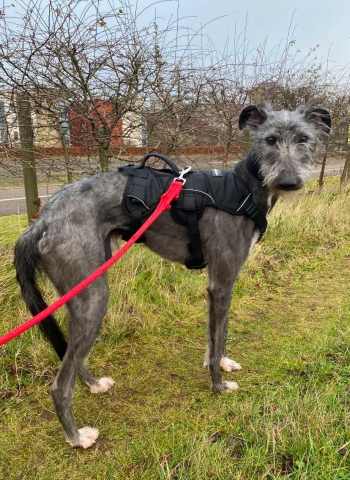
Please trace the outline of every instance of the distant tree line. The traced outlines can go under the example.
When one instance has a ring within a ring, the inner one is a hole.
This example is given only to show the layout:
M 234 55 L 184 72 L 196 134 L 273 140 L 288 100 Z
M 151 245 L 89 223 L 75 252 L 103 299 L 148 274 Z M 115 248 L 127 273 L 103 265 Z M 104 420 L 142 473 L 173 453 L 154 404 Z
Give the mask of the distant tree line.
M 0 73 L 2 80 L 0 98 L 7 97 L 0 110 L 0 137 L 3 152 L 14 142 L 20 143 L 21 158 L 30 203 L 29 219 L 35 215 L 39 206 L 35 184 L 35 131 L 47 129 L 47 146 L 53 146 L 53 136 L 62 148 L 67 181 L 72 182 L 74 169 L 87 170 L 86 162 L 82 166 L 71 154 L 69 148 L 73 141 L 85 147 L 89 162 L 91 150 L 98 161 L 88 173 L 108 170 L 112 159 L 124 160 L 123 147 L 137 143 L 149 150 L 156 148 L 176 157 L 180 147 L 194 145 L 223 146 L 222 163 L 227 168 L 230 155 L 238 144 L 244 152 L 249 150 L 250 140 L 238 133 L 237 122 L 240 110 L 248 104 L 269 101 L 274 107 L 292 109 L 304 103 L 327 107 L 332 112 L 334 129 L 321 161 L 326 164 L 328 152 L 347 150 L 350 118 L 349 105 L 350 96 L 347 71 L 341 69 L 333 70 L 317 63 L 313 49 L 302 59 L 296 52 L 293 32 L 289 31 L 286 40 L 270 52 L 265 43 L 251 50 L 245 32 L 235 35 L 232 48 L 219 53 L 209 40 L 203 45 L 205 28 L 195 33 L 185 26 L 185 20 L 175 16 L 166 23 L 155 17 L 145 24 L 144 12 L 138 12 L 128 0 L 118 1 L 118 5 L 108 2 L 108 11 L 103 11 L 99 0 L 86 3 L 68 0 L 51 0 L 44 4 L 39 0 L 22 1 L 3 10 L 0 21 Z M 350 164 L 347 158 L 342 178 L 343 185 L 349 181 Z M 4 126 L 10 124 L 7 134 Z M 9 158 L 9 153 L 0 158 Z

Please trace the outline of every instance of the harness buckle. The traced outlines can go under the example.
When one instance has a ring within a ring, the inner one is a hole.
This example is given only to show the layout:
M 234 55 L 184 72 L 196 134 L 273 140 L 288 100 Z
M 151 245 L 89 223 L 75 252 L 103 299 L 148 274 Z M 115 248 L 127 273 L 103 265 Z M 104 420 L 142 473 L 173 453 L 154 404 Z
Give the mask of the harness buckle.
M 186 179 L 183 177 L 193 168 L 190 166 L 186 166 L 180 173 L 179 177 L 175 178 L 174 181 L 178 181 L 182 182 L 183 186 L 186 182 Z
M 245 212 L 248 217 L 252 219 L 254 219 L 254 216 L 259 212 L 259 208 L 254 204 L 252 203 L 246 210 Z

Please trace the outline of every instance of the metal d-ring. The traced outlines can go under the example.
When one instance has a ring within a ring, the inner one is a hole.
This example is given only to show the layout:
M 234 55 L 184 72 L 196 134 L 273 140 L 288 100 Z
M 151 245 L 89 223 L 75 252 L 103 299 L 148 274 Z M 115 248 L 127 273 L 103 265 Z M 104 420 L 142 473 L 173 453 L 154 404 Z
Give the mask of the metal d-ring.
M 184 175 L 185 175 L 193 168 L 190 166 L 186 166 L 180 173 L 179 177 L 175 178 L 174 181 L 180 181 L 184 184 L 183 185 L 186 183 L 186 179 L 184 179 Z

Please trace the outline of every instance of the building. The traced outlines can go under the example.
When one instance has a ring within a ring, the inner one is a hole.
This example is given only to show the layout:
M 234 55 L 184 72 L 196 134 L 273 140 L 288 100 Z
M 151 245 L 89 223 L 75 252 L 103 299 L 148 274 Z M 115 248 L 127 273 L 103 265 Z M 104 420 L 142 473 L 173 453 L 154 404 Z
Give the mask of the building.
M 94 108 L 89 113 L 89 119 L 84 113 L 84 109 L 78 104 L 74 103 L 69 106 L 68 113 L 69 134 L 71 145 L 77 147 L 83 146 L 86 147 L 92 147 L 98 144 L 96 137 L 99 135 L 93 132 L 94 128 L 102 131 L 103 127 L 107 126 L 110 131 L 111 140 L 110 147 L 123 145 L 122 128 L 122 120 L 115 121 L 115 118 L 111 102 L 96 99 Z M 106 125 L 102 124 L 106 121 Z
M 65 146 L 82 146 L 89 147 L 96 146 L 97 142 L 93 134 L 93 124 L 82 112 L 81 106 L 73 103 L 69 104 L 57 98 L 57 118 L 46 109 L 33 104 L 31 114 L 34 137 L 34 145 L 40 147 L 62 147 L 63 141 Z M 92 109 L 92 117 L 98 127 L 102 126 L 102 117 L 111 128 L 111 147 L 130 146 L 141 146 L 147 142 L 147 136 L 145 132 L 145 121 L 141 122 L 141 116 L 136 114 L 128 114 L 115 123 L 112 102 L 95 99 L 95 113 Z M 0 89 L 0 146 L 11 147 L 18 147 L 20 143 L 20 136 L 16 110 L 15 92 L 5 89 Z M 50 99 L 51 106 L 54 98 L 50 90 L 49 95 L 43 90 L 43 105 L 45 101 L 45 96 Z

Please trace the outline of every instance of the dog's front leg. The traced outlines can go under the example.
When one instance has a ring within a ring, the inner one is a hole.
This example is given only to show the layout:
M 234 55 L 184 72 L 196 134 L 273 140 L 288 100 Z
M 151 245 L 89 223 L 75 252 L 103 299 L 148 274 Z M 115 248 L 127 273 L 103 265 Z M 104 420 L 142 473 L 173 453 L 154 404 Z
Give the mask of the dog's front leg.
M 220 367 L 227 371 L 236 370 L 241 368 L 239 364 L 231 360 L 226 357 L 227 326 L 228 322 L 228 314 L 232 297 L 233 287 L 236 276 L 232 271 L 212 269 L 209 268 L 210 281 L 207 289 L 208 293 L 209 308 L 208 331 L 208 337 L 207 360 L 211 375 L 212 381 L 212 388 L 214 392 L 235 390 L 239 387 L 236 382 L 222 382 Z

